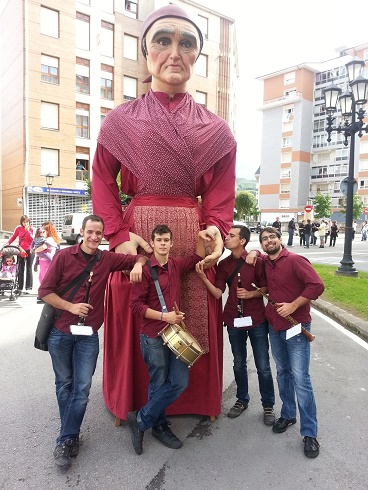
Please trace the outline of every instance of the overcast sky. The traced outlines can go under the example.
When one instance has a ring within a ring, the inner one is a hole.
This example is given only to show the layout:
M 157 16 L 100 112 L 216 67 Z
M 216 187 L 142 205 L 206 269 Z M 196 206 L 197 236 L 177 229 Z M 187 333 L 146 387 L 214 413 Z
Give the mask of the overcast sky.
M 367 2 L 363 0 L 346 1 L 340 0 L 267 0 L 252 2 L 244 2 L 240 0 L 196 0 L 198 4 L 203 4 L 236 20 L 236 29 L 238 44 L 238 57 L 240 76 L 239 83 L 242 90 L 239 99 L 240 107 L 237 125 L 238 153 L 237 162 L 237 177 L 253 178 L 260 162 L 261 128 L 262 114 L 257 110 L 262 102 L 262 83 L 256 80 L 257 77 L 305 62 L 323 61 L 337 57 L 336 49 L 342 46 L 350 47 L 368 42 L 367 13 Z

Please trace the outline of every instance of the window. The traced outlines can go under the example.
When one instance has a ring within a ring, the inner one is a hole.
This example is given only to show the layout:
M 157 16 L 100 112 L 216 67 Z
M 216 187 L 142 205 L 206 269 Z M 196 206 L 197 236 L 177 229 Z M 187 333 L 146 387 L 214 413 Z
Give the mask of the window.
M 289 168 L 282 168 L 281 171 L 281 179 L 288 178 L 292 177 L 291 176 L 291 169 Z
M 55 149 L 45 148 L 41 148 L 41 166 L 40 164 L 41 171 L 41 175 L 45 175 L 50 174 L 55 175 L 59 175 L 59 150 Z
M 85 138 L 89 138 L 89 105 L 77 102 L 76 107 L 76 137 Z
M 280 209 L 289 209 L 290 207 L 290 200 L 288 199 L 280 199 Z
M 290 137 L 285 137 L 283 138 L 282 139 L 282 146 L 283 148 L 287 147 L 291 147 L 292 145 L 292 138 Z
M 288 105 L 283 108 L 283 122 L 289 122 L 290 118 L 294 113 L 294 105 Z
M 100 53 L 105 56 L 113 57 L 114 32 L 114 24 L 101 20 L 100 47 Z
M 89 172 L 90 168 L 89 159 L 90 159 L 89 152 L 89 148 L 77 146 L 76 149 L 76 180 L 82 181 L 88 179 L 89 179 Z
M 109 108 L 101 107 L 100 110 L 100 121 L 101 125 L 102 123 L 105 118 L 107 114 L 111 109 Z
M 137 79 L 132 77 L 124 76 L 123 97 L 125 101 L 133 100 L 137 98 Z
M 41 81 L 50 83 L 55 84 L 59 84 L 59 59 L 57 58 L 41 54 Z
M 315 120 L 314 122 L 314 126 L 313 131 L 316 132 L 323 132 L 325 129 L 325 123 L 324 119 L 319 119 L 321 120 Z
M 76 15 L 76 48 L 77 48 L 89 51 L 90 47 L 90 18 L 88 15 L 77 12 Z
M 138 38 L 130 35 L 124 34 L 124 42 L 123 46 L 124 48 L 124 52 L 123 56 L 128 59 L 135 60 L 135 62 L 138 58 Z
M 284 85 L 288 85 L 294 83 L 295 83 L 295 71 L 288 73 L 284 75 Z
M 295 87 L 294 89 L 289 89 L 291 90 L 284 91 L 284 96 L 287 97 L 295 97 L 297 94 Z
M 90 87 L 89 83 L 90 77 L 90 61 L 79 57 L 76 57 L 76 92 L 86 94 L 90 94 Z
M 201 15 L 198 15 L 197 23 L 202 33 L 204 39 L 208 39 L 208 18 Z
M 359 166 L 359 170 L 362 171 L 368 171 L 368 159 L 362 159 L 361 161 L 360 159 Z
M 59 129 L 59 105 L 54 103 L 44 102 L 41 101 L 40 124 L 41 128 L 46 129 L 55 129 L 55 130 Z
M 360 140 L 360 154 L 365 153 L 363 154 L 368 153 L 368 140 Z
M 282 152 L 281 155 L 281 163 L 291 163 L 292 159 L 292 152 L 290 151 L 286 152 Z
M 102 72 L 100 80 L 100 97 L 105 99 L 112 100 L 113 100 L 113 67 L 108 65 L 102 64 L 101 65 L 101 70 Z
M 200 54 L 195 64 L 195 70 L 196 74 L 203 77 L 207 77 L 207 69 L 208 59 L 207 55 Z
M 281 184 L 280 187 L 280 193 L 290 193 L 290 185 L 289 183 L 287 184 Z
M 360 186 L 359 184 L 360 189 L 368 189 L 368 180 L 360 180 Z
M 203 92 L 197 91 L 196 90 L 195 97 L 195 101 L 200 104 L 204 106 L 205 108 L 207 105 L 207 94 Z
M 133 18 L 137 18 L 137 1 L 125 0 L 125 14 Z
M 59 12 L 55 10 L 41 6 L 40 17 L 40 30 L 41 34 L 56 38 L 59 38 Z

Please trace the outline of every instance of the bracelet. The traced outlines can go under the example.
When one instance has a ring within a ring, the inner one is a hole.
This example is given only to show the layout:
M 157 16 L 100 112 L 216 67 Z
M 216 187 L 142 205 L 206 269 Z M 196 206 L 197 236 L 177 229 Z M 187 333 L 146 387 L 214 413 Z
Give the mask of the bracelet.
M 164 313 L 162 311 L 161 316 L 161 320 L 160 318 L 161 322 L 163 319 L 163 315 Z

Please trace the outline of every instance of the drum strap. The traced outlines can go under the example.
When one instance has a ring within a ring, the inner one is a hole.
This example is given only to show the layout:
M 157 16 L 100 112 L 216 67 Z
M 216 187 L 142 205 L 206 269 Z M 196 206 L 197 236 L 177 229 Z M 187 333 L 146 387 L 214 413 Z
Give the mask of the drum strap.
M 149 259 L 146 263 L 146 264 L 149 268 L 152 279 L 153 278 L 156 289 L 160 302 L 162 310 L 162 314 L 168 312 L 164 299 L 161 288 L 158 281 L 158 275 L 156 267 L 152 267 L 150 262 Z

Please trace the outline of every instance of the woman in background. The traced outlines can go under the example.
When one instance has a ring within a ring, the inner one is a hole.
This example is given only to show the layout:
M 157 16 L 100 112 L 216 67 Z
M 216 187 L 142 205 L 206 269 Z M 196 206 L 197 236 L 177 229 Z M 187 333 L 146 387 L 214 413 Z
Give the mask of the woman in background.
M 40 286 L 51 262 L 50 257 L 52 259 L 55 253 L 59 247 L 60 240 L 55 227 L 53 223 L 49 221 L 42 224 L 44 235 L 46 239 L 44 243 L 39 247 L 35 249 L 35 253 L 39 259 L 39 265 L 40 269 L 39 276 L 39 280 Z M 46 257 L 45 250 L 49 251 L 48 252 Z
M 26 215 L 22 215 L 20 219 L 20 224 L 15 229 L 13 234 L 8 241 L 7 245 L 9 245 L 18 238 L 18 245 L 22 256 L 19 259 L 18 284 L 19 290 L 22 291 L 24 286 L 24 281 L 25 269 L 26 273 L 25 294 L 29 294 L 33 287 L 33 276 L 32 265 L 34 257 L 30 252 L 31 246 L 34 236 L 34 230 L 31 226 L 30 218 Z

